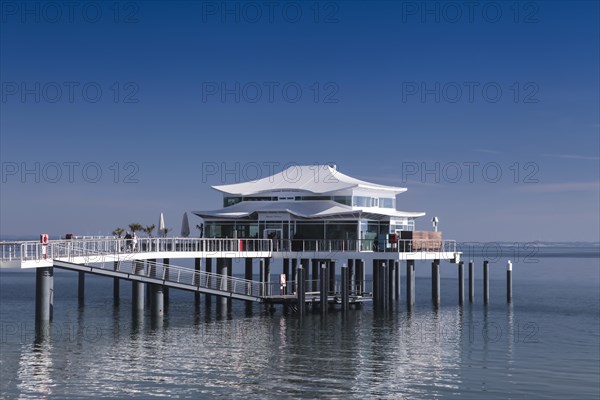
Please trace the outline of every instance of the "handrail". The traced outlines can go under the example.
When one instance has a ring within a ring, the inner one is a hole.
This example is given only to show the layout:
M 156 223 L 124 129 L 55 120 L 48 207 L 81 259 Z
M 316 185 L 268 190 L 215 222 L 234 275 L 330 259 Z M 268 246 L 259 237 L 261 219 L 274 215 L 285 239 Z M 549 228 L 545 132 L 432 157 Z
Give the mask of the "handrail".
M 22 241 L 0 242 L 0 261 L 41 261 L 47 259 L 71 258 L 75 254 L 82 256 L 101 253 L 106 254 L 118 255 L 131 254 L 134 259 L 135 254 L 149 252 L 232 252 L 236 253 L 253 252 L 264 252 L 269 254 L 275 252 L 389 252 L 410 253 L 433 252 L 457 252 L 456 240 L 414 239 L 400 239 L 395 243 L 381 243 L 376 240 L 331 240 L 285 239 L 275 240 L 271 239 L 241 238 L 236 239 L 222 238 L 187 238 L 169 237 L 167 238 L 138 238 L 136 244 L 132 239 L 112 238 L 53 240 L 46 245 L 36 241 Z
M 263 297 L 268 296 L 267 283 L 209 272 L 193 270 L 189 268 L 148 260 L 144 261 L 135 259 L 114 261 L 105 259 L 101 256 L 110 255 L 99 253 L 95 255 L 98 259 L 94 257 L 90 257 L 90 261 L 84 264 L 91 268 L 108 269 L 116 271 L 158 279 L 164 282 L 168 282 L 208 289 L 225 293 L 231 293 L 255 297 Z

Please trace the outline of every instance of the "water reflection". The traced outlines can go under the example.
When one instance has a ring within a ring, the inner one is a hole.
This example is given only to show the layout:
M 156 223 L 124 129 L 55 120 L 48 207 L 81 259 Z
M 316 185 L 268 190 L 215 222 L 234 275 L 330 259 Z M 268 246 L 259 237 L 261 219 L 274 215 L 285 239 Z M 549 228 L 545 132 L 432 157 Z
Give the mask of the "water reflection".
M 17 374 L 19 382 L 17 386 L 20 390 L 21 395 L 20 398 L 26 399 L 30 398 L 35 399 L 42 399 L 47 398 L 52 395 L 53 389 L 56 385 L 53 379 L 53 363 L 52 358 L 53 348 L 51 336 L 51 327 L 49 322 L 43 326 L 36 326 L 35 341 L 31 344 L 23 344 L 20 351 L 19 368 Z
M 473 365 L 478 369 L 475 390 L 488 390 L 488 394 L 496 394 L 489 376 L 491 370 L 505 369 L 512 383 L 513 343 L 497 336 L 498 317 L 507 324 L 503 332 L 511 332 L 514 324 L 512 307 L 494 315 L 493 310 L 473 306 L 436 308 L 424 311 L 373 313 L 371 309 L 350 310 L 346 313 L 332 310 L 326 314 L 309 313 L 301 317 L 291 310 L 285 315 L 281 307 L 273 314 L 267 309 L 246 318 L 246 306 L 241 302 L 237 309 L 223 315 L 217 306 L 203 314 L 166 315 L 158 320 L 147 310 L 143 313 L 109 311 L 103 322 L 103 334 L 93 341 L 78 338 L 77 345 L 47 337 L 38 337 L 33 344 L 21 346 L 18 375 L 20 392 L 26 398 L 65 397 L 64 382 L 85 382 L 86 392 L 94 396 L 125 396 L 145 398 L 149 392 L 160 396 L 199 397 L 232 397 L 232 393 L 245 398 L 300 397 L 325 398 L 354 397 L 365 398 L 430 398 L 462 395 L 467 377 L 473 382 Z M 84 326 L 92 316 L 90 312 L 77 315 L 77 323 Z M 196 311 L 191 303 L 188 312 Z

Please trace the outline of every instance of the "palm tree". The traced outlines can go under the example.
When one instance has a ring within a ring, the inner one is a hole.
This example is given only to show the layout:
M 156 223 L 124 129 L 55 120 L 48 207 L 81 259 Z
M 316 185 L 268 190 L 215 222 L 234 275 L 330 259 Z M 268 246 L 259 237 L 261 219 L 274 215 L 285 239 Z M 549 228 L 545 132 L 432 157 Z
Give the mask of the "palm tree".
M 138 223 L 132 223 L 130 224 L 129 225 L 129 229 L 131 230 L 132 234 L 136 232 L 137 231 L 142 231 L 143 229 L 142 225 Z
M 143 230 L 148 234 L 148 237 L 152 237 L 152 233 L 155 228 L 155 224 L 154 224 L 146 226 Z
M 124 231 L 124 229 L 120 227 L 119 227 L 112 231 L 112 234 L 118 236 L 116 237 L 120 238 Z

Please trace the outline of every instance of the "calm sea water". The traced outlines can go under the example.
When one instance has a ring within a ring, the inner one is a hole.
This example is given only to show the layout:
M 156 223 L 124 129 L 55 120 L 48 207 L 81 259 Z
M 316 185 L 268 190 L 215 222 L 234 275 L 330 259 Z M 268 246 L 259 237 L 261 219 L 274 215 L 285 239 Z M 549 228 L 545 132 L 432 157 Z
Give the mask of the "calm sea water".
M 413 399 L 449 398 L 464 399 L 556 399 L 599 399 L 600 393 L 600 269 L 597 249 L 586 252 L 543 251 L 533 257 L 522 257 L 514 263 L 514 304 L 505 304 L 505 258 L 500 257 L 491 264 L 490 304 L 484 308 L 481 299 L 481 258 L 476 258 L 476 304 L 457 307 L 456 265 L 442 263 L 442 306 L 436 310 L 430 303 L 429 263 L 417 264 L 417 305 L 410 313 L 405 309 L 404 274 L 401 301 L 387 314 L 375 313 L 369 304 L 346 315 L 334 310 L 325 316 L 310 313 L 303 318 L 279 308 L 272 314 L 256 303 L 250 310 L 243 302 L 235 302 L 228 313 L 203 304 L 196 310 L 192 293 L 172 290 L 169 309 L 163 321 L 153 321 L 148 312 L 141 316 L 132 316 L 130 283 L 122 283 L 120 306 L 112 306 L 112 279 L 87 275 L 85 306 L 77 302 L 77 273 L 55 270 L 54 318 L 48 338 L 37 340 L 34 330 L 34 274 L 30 271 L 0 271 L 0 399 L 151 398 L 390 398 Z

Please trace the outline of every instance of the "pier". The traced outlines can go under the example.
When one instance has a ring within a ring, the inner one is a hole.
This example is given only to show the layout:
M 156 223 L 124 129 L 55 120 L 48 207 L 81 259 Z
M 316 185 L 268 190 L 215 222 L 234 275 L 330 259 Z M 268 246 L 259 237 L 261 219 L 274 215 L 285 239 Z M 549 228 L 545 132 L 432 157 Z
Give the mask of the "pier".
M 463 264 L 455 240 L 442 240 L 442 232 L 438 232 L 439 217 L 432 218 L 434 231 L 418 231 L 414 221 L 426 213 L 398 210 L 396 197 L 405 192 L 406 188 L 381 185 L 356 179 L 338 171 L 335 165 L 291 167 L 278 174 L 255 181 L 212 187 L 223 194 L 223 209 L 191 212 L 202 220 L 201 238 L 189 238 L 189 222 L 185 213 L 181 237 L 138 238 L 134 241 L 117 237 L 77 238 L 50 241 L 47 234 L 40 234 L 40 241 L 0 242 L 0 268 L 36 269 L 36 322 L 51 321 L 54 308 L 54 268 L 78 272 L 78 302 L 84 303 L 86 273 L 112 278 L 114 304 L 119 305 L 121 283 L 132 282 L 132 307 L 136 313 L 148 308 L 154 317 L 163 317 L 168 307 L 170 289 L 193 292 L 195 305 L 199 305 L 203 294 L 206 304 L 229 307 L 232 301 L 266 304 L 270 310 L 279 304 L 297 311 L 301 315 L 309 310 L 324 313 L 338 306 L 344 313 L 352 306 L 360 307 L 361 303 L 372 302 L 375 310 L 388 312 L 402 297 L 401 267 L 406 265 L 406 305 L 409 310 L 416 304 L 415 262 L 431 262 L 431 302 L 436 309 L 442 304 L 441 271 L 445 264 L 458 264 L 459 305 L 463 305 L 464 287 Z M 474 303 L 474 262 L 468 261 L 468 303 Z M 483 304 L 489 303 L 489 262 L 485 261 L 483 267 Z M 507 274 L 507 301 L 512 302 L 512 267 L 509 262 Z M 166 236 L 162 213 L 158 230 Z M 273 272 L 275 264 L 283 273 L 277 277 Z M 193 260 L 193 268 L 177 264 L 187 264 Z
M 147 303 L 155 316 L 164 314 L 165 294 L 169 288 L 195 292 L 196 303 L 200 301 L 198 296 L 202 294 L 228 301 L 234 300 L 275 304 L 295 304 L 302 312 L 309 306 L 326 311 L 328 305 L 340 304 L 342 309 L 347 309 L 349 305 L 376 300 L 376 307 L 382 307 L 398 297 L 399 289 L 400 263 L 405 262 L 414 269 L 414 260 L 434 260 L 436 266 L 443 259 L 455 264 L 461 258 L 454 241 L 443 241 L 441 248 L 438 243 L 419 243 L 419 251 L 365 251 L 360 241 L 330 241 L 251 239 L 174 238 L 140 238 L 135 251 L 127 251 L 125 239 L 111 238 L 10 242 L 0 242 L 0 268 L 36 269 L 36 319 L 42 321 L 51 320 L 54 303 L 53 269 L 58 268 L 78 272 L 78 299 L 83 302 L 85 294 L 85 274 L 94 274 L 114 279 L 114 303 L 119 303 L 119 286 L 127 280 L 132 284 L 132 305 L 142 311 Z M 274 260 L 282 260 L 285 282 L 272 278 L 269 269 Z M 176 259 L 194 259 L 194 268 L 176 266 Z M 414 303 L 414 276 L 407 280 L 407 292 Z M 374 265 L 372 273 L 377 280 L 366 280 L 366 265 Z M 243 267 L 234 272 L 232 259 L 244 259 Z M 217 272 L 212 272 L 212 265 L 217 265 Z M 253 280 L 256 271 L 260 279 Z M 288 275 L 290 263 L 293 272 Z M 337 282 L 338 272 L 342 282 Z

